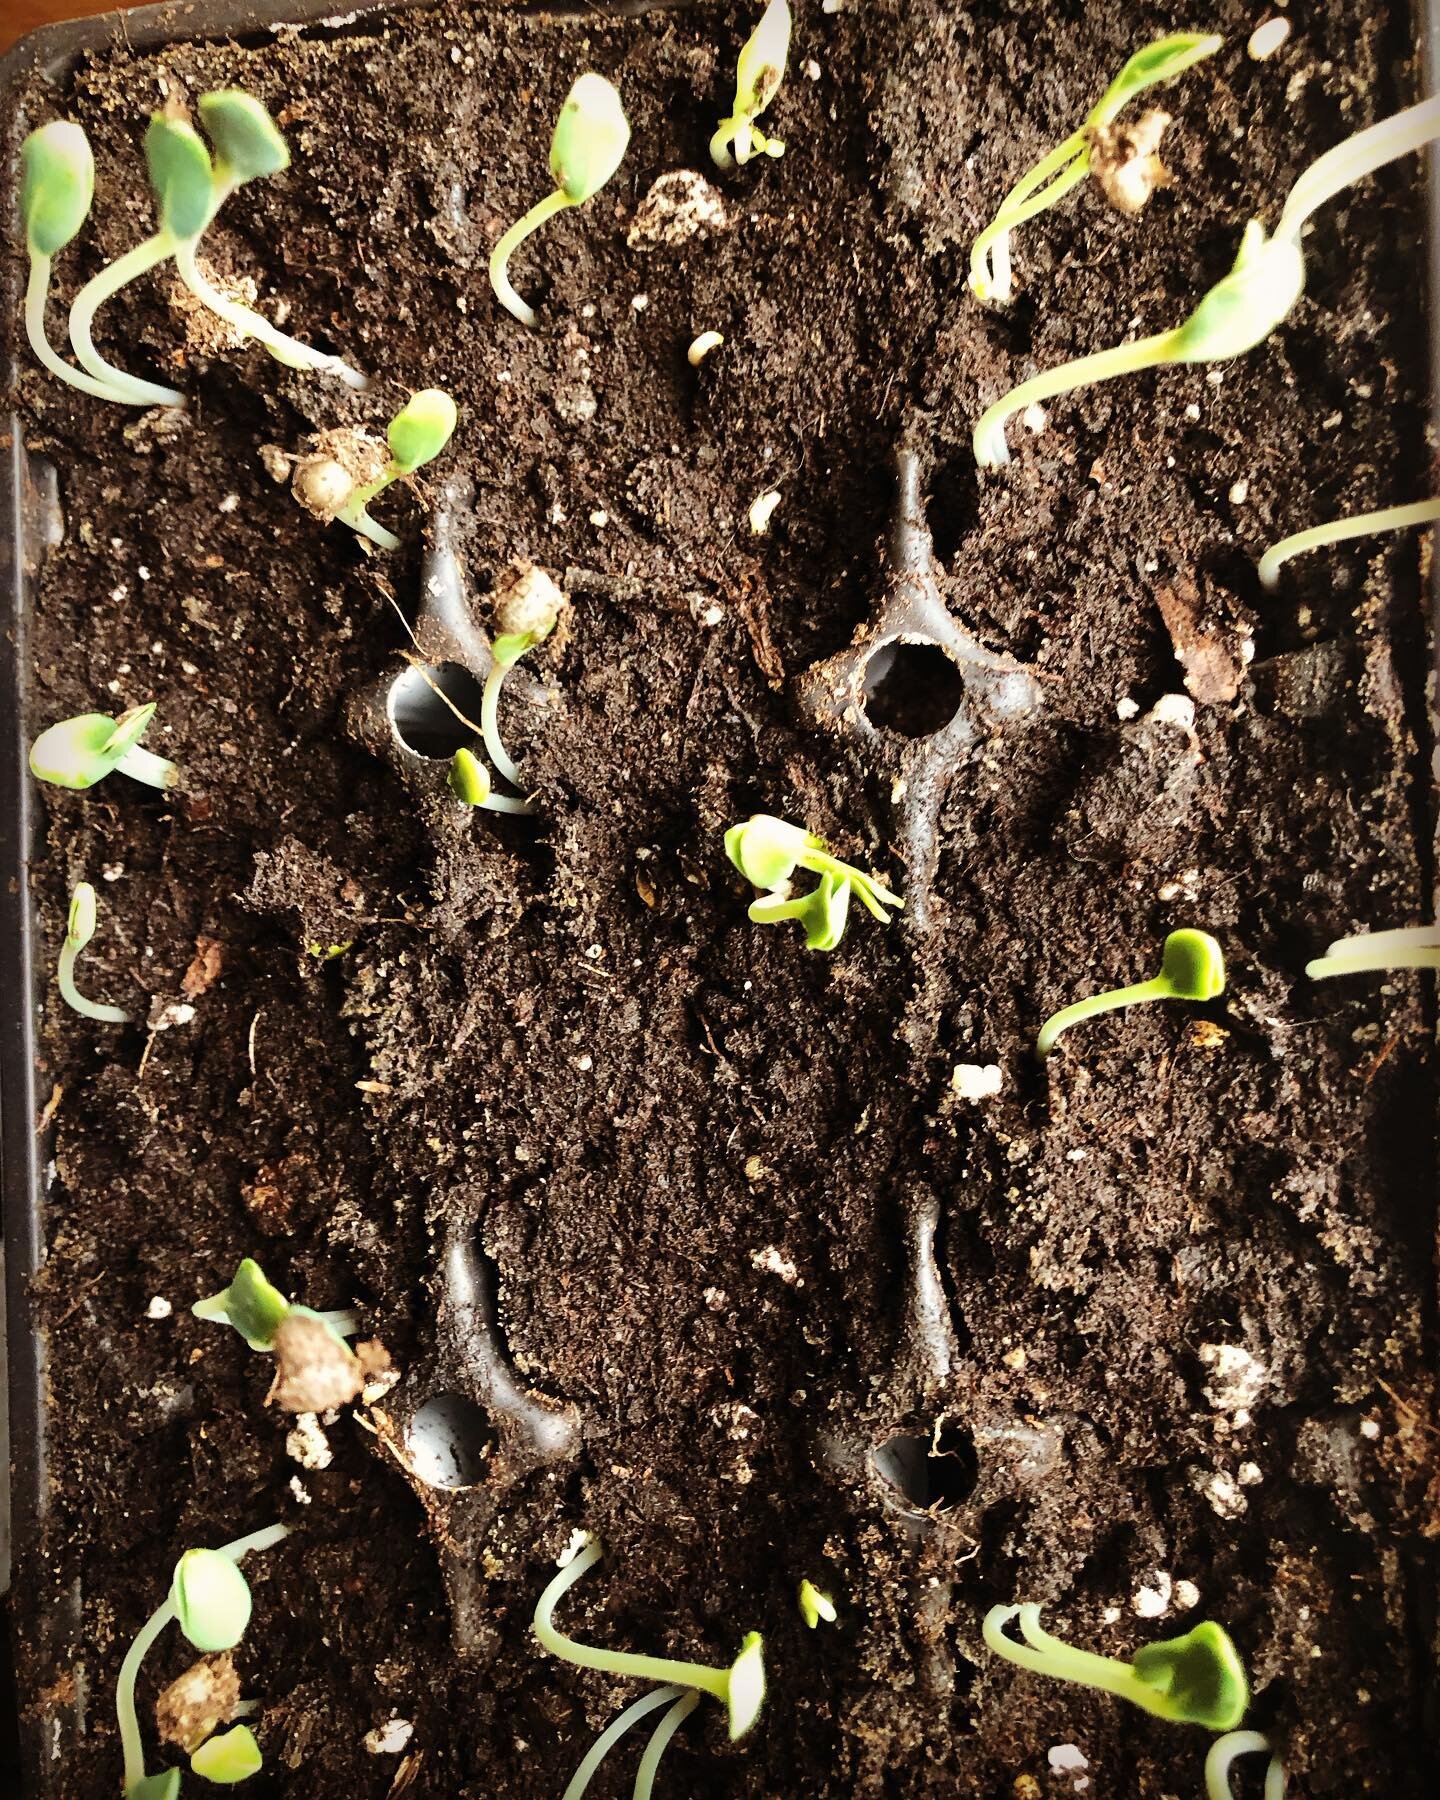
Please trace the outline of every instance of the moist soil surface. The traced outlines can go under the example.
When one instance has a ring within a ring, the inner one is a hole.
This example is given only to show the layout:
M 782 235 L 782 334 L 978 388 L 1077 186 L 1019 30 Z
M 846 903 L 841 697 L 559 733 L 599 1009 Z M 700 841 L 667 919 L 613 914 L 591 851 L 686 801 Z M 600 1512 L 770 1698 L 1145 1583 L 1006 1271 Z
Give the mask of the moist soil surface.
M 214 269 L 377 378 L 365 395 L 214 342 L 155 277 L 101 314 L 101 347 L 192 396 L 176 429 L 51 383 L 16 344 L 26 441 L 58 467 L 65 528 L 38 580 L 29 722 L 157 700 L 149 744 L 184 770 L 169 797 L 114 776 L 86 794 L 46 789 L 34 889 L 53 962 L 73 882 L 94 881 L 102 908 L 81 985 L 140 1017 L 194 1007 L 165 1028 L 92 1026 L 46 995 L 41 1051 L 56 1165 L 35 1314 L 49 1341 L 54 1492 L 47 1535 L 20 1562 L 20 1689 L 89 1695 L 55 1793 L 110 1795 L 120 1768 L 110 1700 L 120 1659 L 183 1550 L 285 1520 L 295 1535 L 250 1565 L 256 1619 L 238 1657 L 268 1765 L 253 1794 L 553 1796 L 635 1686 L 548 1659 L 530 1637 L 533 1603 L 578 1526 L 606 1549 L 560 1615 L 585 1640 L 728 1663 L 746 1629 L 765 1632 L 771 1692 L 757 1729 L 733 1749 L 707 1703 L 668 1751 L 660 1791 L 688 1795 L 1064 1795 L 1196 1795 L 1208 1736 L 997 1661 L 979 1635 L 988 1606 L 1029 1598 L 1068 1640 L 1118 1654 L 1212 1616 L 1233 1632 L 1299 1794 L 1433 1792 L 1425 1665 L 1434 1630 L 1434 1053 L 1423 977 L 1308 982 L 1303 965 L 1334 936 L 1428 918 L 1430 817 L 1421 552 L 1404 536 L 1303 558 L 1263 597 L 1252 559 L 1288 530 L 1425 493 L 1424 228 L 1414 158 L 1327 205 L 1308 240 L 1308 294 L 1266 345 L 1234 364 L 1137 376 L 1052 405 L 1043 430 L 1011 424 L 1012 465 L 979 481 L 967 441 L 981 406 L 1039 368 L 1180 320 L 1313 157 L 1416 93 L 1406 22 L 1362 1 L 1302 9 L 1276 57 L 1247 58 L 1252 7 L 1213 8 L 1226 48 L 1164 92 L 1173 185 L 1130 220 L 1088 185 L 1017 234 L 1015 304 L 988 312 L 965 289 L 968 244 L 1010 183 L 1078 121 L 1132 49 L 1184 21 L 1159 7 L 805 3 L 772 125 L 787 154 L 719 177 L 705 154 L 755 8 L 724 5 L 569 23 L 448 9 L 144 54 L 118 47 L 22 94 L 25 126 L 62 114 L 87 127 L 98 163 L 95 216 L 57 266 L 58 300 L 152 228 L 139 142 L 150 109 L 235 84 L 263 98 L 289 137 L 293 168 L 238 192 L 204 243 Z M 479 630 L 497 572 L 525 555 L 563 579 L 574 615 L 504 706 L 506 734 L 537 797 L 533 821 L 461 809 L 428 763 L 368 735 L 358 696 L 403 671 L 436 506 L 447 509 Z M 1039 704 L 951 750 L 933 790 L 934 869 L 906 849 L 899 751 L 936 720 L 933 669 L 899 659 L 872 736 L 815 728 L 796 698 L 806 669 L 843 649 L 883 595 L 897 442 L 919 447 L 944 604 L 975 640 L 1032 672 Z M 330 1425 L 328 1468 L 289 1457 L 266 1358 L 188 1311 L 250 1252 L 294 1299 L 357 1309 L 405 1375 L 390 1395 Z M 452 391 L 461 427 L 432 472 L 375 503 L 405 547 L 385 556 L 303 514 L 258 454 L 347 422 L 380 428 L 414 388 Z M 911 901 L 887 928 L 858 910 L 834 955 L 806 952 L 797 928 L 753 926 L 720 837 L 753 810 L 802 821 Z M 580 69 L 617 79 L 635 134 L 618 177 L 518 253 L 511 275 L 541 315 L 531 334 L 494 305 L 484 263 L 499 230 L 546 191 L 549 125 Z M 426 1399 L 479 1389 L 445 1248 L 485 1285 L 515 1381 L 574 1431 L 543 1464 L 503 1408 L 463 1408 L 462 1491 L 411 1479 L 404 1422 Z M 1212 930 L 1229 959 L 1220 1001 L 1118 1013 L 1075 1030 L 1043 1071 L 1031 1054 L 1039 1022 L 1076 996 L 1144 978 L 1178 925 Z M 675 167 L 713 174 L 728 220 L 680 244 L 630 244 L 638 204 Z M 1190 675 L 1196 733 L 1132 724 Z M 807 1633 L 793 1598 L 802 1575 L 836 1596 L 839 1624 Z M 79 1631 L 42 1656 L 41 1615 L 78 1590 Z M 141 1709 L 187 1659 L 173 1631 L 145 1667 Z M 1000 1093 L 966 1101 L 951 1086 L 956 1064 L 998 1064 Z M 364 1735 L 393 1717 L 414 1724 L 403 1752 L 369 1752 Z M 627 1793 L 639 1747 L 627 1742 L 595 1791 Z M 684 350 L 706 328 L 726 341 L 695 369 Z M 763 536 L 746 512 L 770 488 L 782 497 Z

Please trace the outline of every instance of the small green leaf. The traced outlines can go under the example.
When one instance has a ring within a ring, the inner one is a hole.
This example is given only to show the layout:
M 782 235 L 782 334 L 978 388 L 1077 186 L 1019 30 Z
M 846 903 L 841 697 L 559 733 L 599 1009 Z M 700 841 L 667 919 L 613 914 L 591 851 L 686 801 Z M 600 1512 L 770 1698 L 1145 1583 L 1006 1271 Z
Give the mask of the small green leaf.
M 849 880 L 826 872 L 814 890 L 798 899 L 787 899 L 777 894 L 767 895 L 751 904 L 747 914 L 753 923 L 770 924 L 793 918 L 804 928 L 808 948 L 827 952 L 836 948 L 843 937 L 848 917 L 851 889 Z
M 1203 1725 L 1217 1732 L 1230 1731 L 1242 1721 L 1250 1697 L 1245 1671 L 1232 1640 L 1221 1627 L 1207 1620 L 1182 1637 L 1142 1647 L 1131 1660 L 1138 1677 L 1166 1699 L 1162 1717 Z
M 1225 985 L 1225 966 L 1221 946 L 1212 936 L 1199 930 L 1183 929 L 1168 934 L 1163 947 L 1161 979 L 1169 986 L 1176 998 L 1205 1002 L 1223 992 Z
M 544 639 L 542 633 L 527 631 L 498 635 L 492 640 L 491 647 L 493 660 L 499 667 L 508 669 L 528 651 Z
M 562 108 L 554 130 L 550 153 L 550 170 L 558 188 L 572 204 L 588 200 L 615 174 L 628 146 L 630 130 L 617 89 L 602 75 L 586 72 L 576 80 Z
M 110 715 L 96 714 L 81 715 L 52 725 L 36 739 L 29 752 L 29 767 L 36 778 L 54 785 L 79 790 L 87 789 L 111 773 L 129 745 L 113 748 L 119 725 Z
M 457 421 L 457 410 L 453 400 L 444 390 L 428 389 L 416 393 L 388 427 L 387 438 L 392 458 L 400 471 L 407 474 L 430 461 L 444 449 L 454 431 Z
M 326 944 L 320 941 L 309 942 L 305 946 L 306 952 L 318 961 L 327 962 L 338 958 L 353 946 L 354 940 L 346 940 L 342 942 Z
M 291 159 L 287 145 L 266 108 L 255 98 L 239 90 L 216 90 L 202 96 L 197 104 L 202 122 L 216 150 L 218 176 L 236 185 L 288 169 Z
M 157 703 L 151 702 L 126 710 L 114 722 L 114 729 L 103 747 L 105 755 L 113 755 L 117 764 L 132 747 L 139 743 L 149 726 L 157 709 Z
M 157 200 L 162 228 L 183 241 L 198 236 L 210 219 L 215 193 L 215 182 L 210 155 L 202 139 L 190 124 L 156 113 L 147 129 L 144 145 L 150 180 Z
M 203 1320 L 230 1324 L 243 1336 L 251 1349 L 264 1352 L 272 1349 L 275 1331 L 293 1309 L 287 1299 L 267 1279 L 256 1261 L 246 1256 L 239 1264 L 232 1282 L 218 1294 L 193 1304 L 192 1313 Z
M 169 1594 L 181 1631 L 193 1646 L 206 1654 L 234 1649 L 243 1636 L 251 1615 L 251 1597 L 247 1582 L 234 1560 L 214 1550 L 199 1548 L 185 1551 L 176 1565 Z
M 125 1788 L 125 1800 L 178 1800 L 181 1790 L 181 1772 L 178 1768 L 165 1771 L 142 1777 Z
M 766 1690 L 762 1637 L 760 1633 L 750 1632 L 744 1637 L 741 1649 L 730 1669 L 727 1687 L 727 1707 L 729 1718 L 729 1735 L 732 1741 L 739 1739 L 751 1728 L 762 1706 Z
M 482 806 L 490 796 L 492 785 L 490 775 L 484 764 L 468 749 L 462 748 L 455 751 L 448 777 L 448 785 L 460 800 L 469 806 Z
M 792 23 L 790 8 L 786 0 L 770 0 L 761 19 L 737 58 L 736 116 L 753 119 L 764 110 L 782 84 L 786 70 Z
M 1172 79 L 1216 52 L 1223 45 L 1223 37 L 1216 34 L 1174 33 L 1161 38 L 1130 57 L 1090 115 L 1089 124 L 1108 124 L 1134 95 L 1153 85 Z
M 20 207 L 30 253 L 52 257 L 75 237 L 87 218 L 93 200 L 94 162 L 84 130 L 69 121 L 54 120 L 29 134 L 21 147 L 22 182 Z
M 1247 225 L 1233 269 L 1206 294 L 1175 334 L 1174 360 L 1181 362 L 1217 361 L 1237 356 L 1263 341 L 1288 315 L 1304 289 L 1304 263 L 1298 247 L 1288 239 L 1268 239 L 1258 220 Z
M 97 906 L 95 889 L 89 883 L 81 882 L 76 887 L 72 895 L 68 917 L 67 940 L 78 953 L 87 946 L 94 934 L 97 921 Z
M 755 815 L 725 831 L 726 853 L 738 871 L 756 887 L 770 891 L 790 879 L 804 850 L 823 848 L 822 840 L 783 819 L 770 815 Z
M 194 1773 L 211 1782 L 222 1785 L 236 1784 L 254 1775 L 262 1766 L 262 1756 L 253 1733 L 245 1724 L 237 1724 L 229 1730 L 211 1737 L 191 1756 L 190 1767 Z
M 798 1591 L 798 1604 L 804 1622 L 809 1629 L 815 1629 L 819 1622 L 835 1623 L 837 1612 L 833 1600 L 807 1578 L 800 1581 Z

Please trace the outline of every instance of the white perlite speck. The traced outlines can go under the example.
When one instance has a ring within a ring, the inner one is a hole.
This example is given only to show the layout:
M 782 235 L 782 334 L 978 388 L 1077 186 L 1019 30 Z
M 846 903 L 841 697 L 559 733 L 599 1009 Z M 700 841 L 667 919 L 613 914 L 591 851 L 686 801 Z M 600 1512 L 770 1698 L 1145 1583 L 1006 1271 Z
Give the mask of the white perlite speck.
M 1002 1073 L 998 1064 L 986 1064 L 960 1063 L 953 1068 L 951 1084 L 952 1090 L 962 1100 L 976 1102 L 993 1097 L 1001 1091 Z
M 1172 1595 L 1172 1603 L 1177 1610 L 1184 1611 L 1192 1610 L 1199 1603 L 1200 1593 L 1197 1585 L 1190 1580 L 1182 1579 L 1174 1583 Z
M 1266 60 L 1275 54 L 1288 39 L 1291 29 L 1289 20 L 1281 16 L 1276 16 L 1265 21 L 1252 32 L 1247 44 L 1247 52 L 1251 59 L 1258 61 Z
M 374 1755 L 399 1755 L 407 1746 L 413 1734 L 414 1728 L 413 1723 L 400 1717 L 393 1717 L 366 1734 L 363 1741 L 366 1751 Z
M 748 521 L 751 534 L 760 535 L 768 531 L 770 520 L 780 503 L 781 495 L 780 491 L 771 489 L 763 493 L 754 500 L 748 510 Z
M 144 1316 L 150 1320 L 163 1320 L 170 1317 L 173 1311 L 172 1305 L 165 1297 L 155 1296 L 149 1302 Z
M 1268 1378 L 1267 1367 L 1241 1345 L 1203 1344 L 1198 1353 L 1199 1361 L 1209 1372 L 1209 1378 L 1203 1390 L 1204 1398 L 1216 1410 L 1232 1413 L 1242 1412 L 1249 1413 L 1262 1393 Z
M 773 1274 L 786 1283 L 797 1287 L 804 1286 L 793 1260 L 782 1252 L 777 1246 L 769 1245 L 751 1253 L 750 1262 L 757 1271 Z
M 308 1470 L 323 1470 L 331 1466 L 332 1452 L 316 1413 L 300 1413 L 296 1417 L 294 1426 L 286 1438 L 286 1450 L 289 1457 Z
M 1172 1579 L 1168 1572 L 1161 1570 L 1151 1570 L 1145 1581 L 1132 1597 L 1132 1608 L 1138 1617 L 1150 1619 L 1162 1617 L 1168 1610 L 1172 1600 Z

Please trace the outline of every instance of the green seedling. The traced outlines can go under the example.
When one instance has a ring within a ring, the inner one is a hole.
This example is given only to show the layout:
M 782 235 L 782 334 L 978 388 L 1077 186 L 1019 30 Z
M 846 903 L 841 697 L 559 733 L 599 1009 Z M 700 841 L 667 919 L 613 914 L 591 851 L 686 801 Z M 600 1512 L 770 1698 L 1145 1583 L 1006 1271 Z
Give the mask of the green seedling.
M 130 1015 L 121 1008 L 88 1000 L 77 991 L 75 973 L 78 958 L 93 937 L 97 921 L 96 892 L 90 884 L 81 882 L 74 891 L 69 908 L 67 932 L 57 963 L 57 983 L 62 999 L 76 1012 L 99 1022 L 122 1024 L 130 1022 Z
M 1431 925 L 1361 934 L 1331 942 L 1323 957 L 1307 962 L 1306 973 L 1312 980 L 1324 980 L 1338 976 L 1408 968 L 1440 968 L 1440 926 Z
M 258 1262 L 248 1257 L 242 1259 L 230 1284 L 220 1292 L 191 1306 L 193 1315 L 205 1321 L 227 1324 L 237 1330 L 254 1352 L 274 1351 L 276 1332 L 286 1320 L 297 1316 L 320 1321 L 343 1346 L 344 1339 L 355 1336 L 359 1328 L 353 1311 L 316 1312 L 292 1303 L 267 1280 Z
M 1004 1659 L 1033 1672 L 1113 1694 L 1164 1720 L 1204 1725 L 1215 1731 L 1229 1731 L 1240 1723 L 1249 1701 L 1248 1681 L 1233 1642 L 1222 1628 L 1208 1620 L 1182 1636 L 1143 1647 L 1127 1662 L 1078 1650 L 1041 1629 L 1038 1604 L 994 1606 L 985 1617 L 982 1634 L 988 1647 Z M 1004 1626 L 1017 1618 L 1026 1646 L 1019 1645 L 1005 1635 Z
M 466 805 L 516 815 L 532 814 L 535 808 L 528 799 L 494 793 L 490 772 L 472 750 L 462 747 L 454 753 L 447 779 L 450 790 Z
M 96 713 L 77 716 L 47 728 L 35 741 L 29 752 L 29 768 L 38 780 L 69 789 L 86 790 L 116 770 L 141 783 L 167 791 L 180 781 L 176 764 L 141 748 L 140 741 L 156 713 L 155 702 L 129 709 L 116 718 Z
M 1233 1800 L 1230 1776 L 1231 1766 L 1238 1757 L 1246 1754 L 1271 1752 L 1271 1742 L 1261 1733 L 1253 1731 L 1232 1731 L 1214 1741 L 1209 1749 L 1204 1766 L 1207 1800 Z M 1266 1770 L 1263 1800 L 1285 1800 L 1287 1785 L 1287 1772 L 1279 1756 L 1272 1755 Z
M 538 316 L 520 297 L 509 280 L 508 264 L 516 249 L 545 222 L 561 211 L 589 200 L 616 172 L 628 146 L 630 130 L 617 89 L 601 75 L 587 71 L 575 81 L 563 105 L 553 133 L 548 163 L 556 188 L 503 234 L 490 257 L 489 275 L 496 298 L 519 322 L 533 329 Z
M 247 1726 L 239 1723 L 226 1732 L 218 1733 L 197 1749 L 190 1758 L 190 1766 L 193 1772 L 211 1783 L 222 1785 L 238 1784 L 258 1772 L 262 1766 L 261 1752 L 253 1734 Z
M 609 1650 L 579 1643 L 558 1631 L 553 1623 L 554 1608 L 567 1592 L 602 1556 L 601 1546 L 592 1538 L 548 1584 L 537 1603 L 532 1626 L 539 1643 L 550 1653 L 581 1667 L 662 1684 L 658 1689 L 623 1711 L 591 1749 L 565 1792 L 563 1800 L 578 1800 L 609 1749 L 636 1720 L 666 1704 L 669 1708 L 644 1756 L 634 1792 L 648 1800 L 663 1749 L 689 1712 L 700 1693 L 714 1697 L 726 1707 L 732 1742 L 750 1730 L 763 1702 L 766 1688 L 761 1634 L 747 1633 L 735 1661 L 727 1668 Z
M 802 924 L 809 948 L 832 951 L 843 937 L 852 892 L 881 924 L 890 921 L 886 908 L 903 909 L 904 900 L 853 866 L 834 858 L 820 837 L 772 815 L 755 815 L 725 831 L 725 849 L 732 863 L 754 886 L 768 891 L 748 909 L 752 922 L 766 924 L 793 918 Z M 819 886 L 800 898 L 790 898 L 787 886 L 798 867 L 820 876 Z
M 1423 525 L 1440 520 L 1440 499 L 1432 499 L 1362 514 L 1313 526 L 1282 539 L 1265 552 L 1257 566 L 1261 586 L 1270 591 L 1277 589 L 1281 567 L 1297 554 L 1355 538 Z
M 1005 196 L 995 217 L 972 245 L 969 279 L 971 288 L 978 298 L 1008 304 L 1012 297 L 1010 238 L 1016 227 L 1051 207 L 1087 178 L 1091 164 L 1091 150 L 1096 132 L 1107 130 L 1130 99 L 1151 86 L 1173 79 L 1222 47 L 1223 37 L 1212 34 L 1179 33 L 1166 36 L 1131 56 L 1079 128 L 1026 173 Z
M 458 416 L 454 400 L 442 389 L 428 389 L 415 393 L 386 429 L 390 460 L 376 480 L 354 488 L 345 503 L 334 508 L 334 517 L 380 548 L 392 551 L 399 548 L 401 540 L 370 517 L 367 506 L 387 487 L 433 460 L 444 450 L 454 432 Z
M 74 368 L 57 354 L 48 340 L 45 317 L 54 257 L 74 239 L 90 214 L 95 179 L 93 156 L 84 130 L 70 122 L 56 120 L 30 133 L 21 145 L 21 217 L 30 264 L 25 299 L 25 328 L 33 353 L 48 372 L 83 392 L 104 400 L 124 402 L 127 396 L 117 387 Z
M 820 1621 L 836 1623 L 837 1612 L 834 1602 L 829 1596 L 820 1590 L 807 1578 L 800 1582 L 798 1590 L 798 1606 L 807 1628 L 815 1629 Z
M 545 571 L 525 561 L 509 568 L 495 594 L 493 608 L 497 631 L 491 642 L 492 664 L 482 694 L 481 723 L 483 742 L 496 770 L 514 787 L 522 787 L 520 771 L 506 749 L 499 729 L 499 701 L 505 678 L 520 658 L 551 636 L 569 603 L 564 593 Z M 528 812 L 534 810 L 528 800 L 513 809 Z
M 179 1793 L 180 1771 L 170 1770 L 147 1776 L 144 1767 L 144 1752 L 135 1703 L 136 1678 L 147 1652 L 172 1620 L 195 1648 L 207 1654 L 232 1649 L 241 1641 L 251 1616 L 251 1595 L 237 1564 L 248 1553 L 269 1549 L 289 1535 L 289 1527 L 277 1524 L 233 1541 L 217 1550 L 197 1549 L 185 1551 L 176 1565 L 169 1594 L 141 1629 L 124 1657 L 117 1682 L 116 1709 L 123 1753 L 123 1793 L 126 1800 L 172 1800 Z M 227 1747 L 234 1731 L 222 1738 L 214 1759 L 222 1770 L 239 1767 L 245 1746 Z M 254 1761 L 247 1774 L 259 1767 L 259 1752 L 247 1730 Z M 239 1774 L 224 1774 L 207 1778 L 234 1781 L 244 1778 Z M 200 1757 L 216 1740 L 195 1753 Z
M 1161 973 L 1151 980 L 1089 997 L 1060 1010 L 1045 1021 L 1037 1040 L 1037 1054 L 1042 1061 L 1049 1057 L 1059 1036 L 1071 1027 L 1101 1013 L 1159 1000 L 1209 1001 L 1224 991 L 1225 971 L 1222 949 L 1213 937 L 1198 930 L 1184 929 L 1168 934 L 1163 947 Z
M 93 329 L 97 309 L 139 276 L 172 259 L 182 282 L 200 303 L 223 319 L 241 338 L 255 338 L 275 360 L 291 368 L 336 374 L 353 388 L 365 389 L 369 380 L 339 357 L 320 352 L 280 331 L 260 314 L 220 293 L 197 267 L 199 242 L 227 198 L 246 182 L 287 169 L 290 153 L 268 112 L 257 99 L 236 90 L 218 90 L 201 96 L 198 110 L 214 154 L 191 125 L 157 112 L 152 118 L 144 143 L 148 171 L 158 210 L 158 229 L 152 236 L 107 267 L 81 290 L 71 309 L 68 331 L 78 359 L 94 378 L 113 390 L 112 397 L 145 406 L 186 404 L 182 393 L 134 378 L 105 361 L 94 348 Z
M 710 155 L 719 168 L 726 171 L 758 154 L 776 158 L 784 154 L 785 143 L 767 136 L 754 122 L 774 98 L 784 80 L 792 27 L 791 10 L 786 0 L 770 0 L 759 23 L 743 47 L 738 58 L 735 97 L 731 115 L 722 120 L 710 142 Z
M 1078 359 L 1025 381 L 985 411 L 975 428 L 972 448 L 981 469 L 997 468 L 1009 460 L 1004 424 L 1015 412 L 1116 376 L 1158 366 L 1229 360 L 1257 346 L 1286 318 L 1303 290 L 1305 274 L 1299 234 L 1314 211 L 1334 194 L 1388 162 L 1416 150 L 1440 134 L 1440 99 L 1429 100 L 1379 123 L 1324 154 L 1299 178 L 1287 199 L 1273 238 L 1256 219 L 1247 223 L 1232 270 L 1205 295 L 1189 317 L 1177 328 Z

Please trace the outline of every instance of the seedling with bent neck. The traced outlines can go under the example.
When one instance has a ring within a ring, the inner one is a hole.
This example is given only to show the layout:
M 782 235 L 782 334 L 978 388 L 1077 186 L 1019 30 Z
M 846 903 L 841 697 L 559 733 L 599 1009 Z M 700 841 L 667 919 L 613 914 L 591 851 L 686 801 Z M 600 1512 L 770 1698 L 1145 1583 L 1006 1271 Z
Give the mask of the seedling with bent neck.
M 836 949 L 844 934 L 852 891 L 875 919 L 888 924 L 891 915 L 886 908 L 902 909 L 905 901 L 859 869 L 836 858 L 818 836 L 773 815 L 755 815 L 725 831 L 725 849 L 733 865 L 754 886 L 767 891 L 748 908 L 751 921 L 764 924 L 794 919 L 804 927 L 807 947 L 824 951 Z M 820 876 L 819 885 L 804 896 L 791 899 L 787 886 L 798 867 Z
M 99 1022 L 121 1024 L 129 1023 L 131 1015 L 119 1007 L 91 1001 L 79 993 L 75 983 L 75 972 L 78 958 L 93 937 L 97 920 L 96 890 L 89 884 L 81 881 L 73 892 L 68 914 L 67 933 L 57 962 L 57 985 L 62 998 L 74 1011 Z
M 589 71 L 575 81 L 560 112 L 552 137 L 549 164 L 556 188 L 511 226 L 498 241 L 489 261 L 489 275 L 496 298 L 519 322 L 533 329 L 538 316 L 519 296 L 508 278 L 508 264 L 516 249 L 536 230 L 556 213 L 589 200 L 615 174 L 628 146 L 630 130 L 617 89 L 604 77 Z
M 1249 1683 L 1233 1642 L 1221 1627 L 1207 1620 L 1182 1636 L 1143 1647 L 1127 1662 L 1076 1649 L 1041 1629 L 1038 1604 L 996 1605 L 986 1614 L 982 1633 L 989 1649 L 1026 1670 L 1119 1696 L 1154 1716 L 1175 1722 L 1200 1724 L 1222 1733 L 1240 1724 L 1249 1702 Z M 1020 1646 L 1005 1634 L 1005 1626 L 1017 1618 L 1025 1644 Z
M 1217 941 L 1208 934 L 1191 928 L 1170 933 L 1164 943 L 1161 973 L 1151 980 L 1090 996 L 1057 1012 L 1045 1021 L 1038 1036 L 1036 1050 L 1041 1061 L 1047 1059 L 1061 1033 L 1084 1020 L 1109 1011 L 1159 1000 L 1209 1001 L 1223 992 L 1225 981 L 1224 955 Z
M 155 715 L 156 702 L 128 709 L 117 718 L 101 714 L 84 714 L 58 723 L 44 730 L 31 747 L 28 759 L 30 770 L 41 781 L 70 789 L 85 790 L 117 770 L 138 782 L 167 791 L 180 781 L 177 765 L 142 748 L 139 742 Z
M 449 443 L 459 418 L 454 399 L 442 389 L 426 389 L 415 393 L 387 427 L 388 462 L 377 479 L 353 489 L 343 503 L 334 508 L 333 517 L 382 549 L 392 551 L 400 547 L 401 539 L 372 519 L 367 506 L 387 487 L 435 459 Z
M 770 0 L 758 24 L 743 47 L 738 58 L 735 96 L 731 114 L 721 122 L 710 142 L 710 155 L 719 168 L 726 171 L 758 154 L 778 159 L 785 152 L 784 142 L 767 136 L 754 122 L 774 98 L 784 80 L 792 27 L 791 10 L 786 0 Z
M 1440 520 L 1440 499 L 1429 499 L 1418 502 L 1391 507 L 1315 525 L 1280 540 L 1266 551 L 1259 561 L 1257 572 L 1263 588 L 1271 592 L 1278 588 L 1281 568 L 1296 555 L 1359 537 L 1420 526 Z

